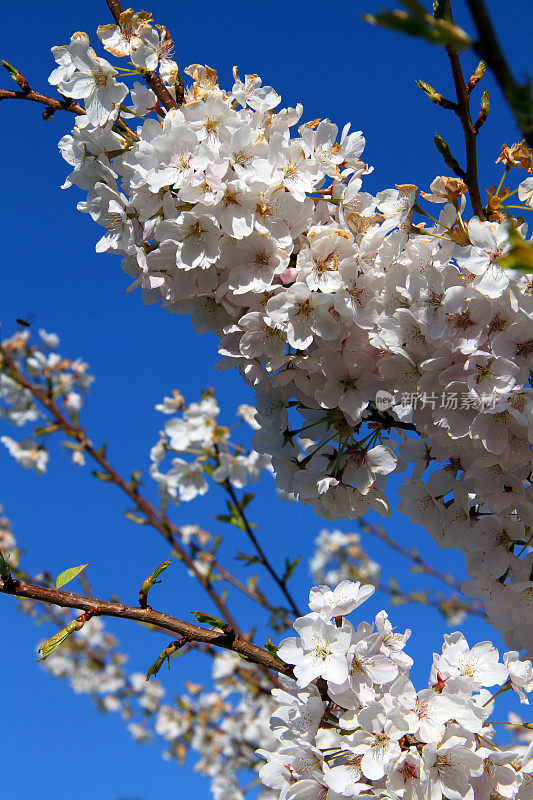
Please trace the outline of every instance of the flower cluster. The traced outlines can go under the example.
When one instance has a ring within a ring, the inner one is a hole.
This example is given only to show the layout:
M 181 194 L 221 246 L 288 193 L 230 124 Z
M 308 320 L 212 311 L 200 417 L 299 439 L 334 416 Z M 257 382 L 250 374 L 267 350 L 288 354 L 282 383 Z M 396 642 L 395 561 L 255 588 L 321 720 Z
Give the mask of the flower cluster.
M 222 90 L 213 69 L 195 64 L 184 71 L 193 79 L 181 104 L 177 65 L 169 57 L 171 43 L 166 30 L 154 26 L 146 15 L 132 15 L 121 25 L 99 30 L 103 46 L 114 55 L 130 57 L 139 70 L 156 69 L 177 105 L 165 113 L 152 90 L 134 84 L 128 106 L 125 88 L 108 62 L 95 55 L 85 34 L 75 33 L 70 44 L 53 50 L 58 65 L 50 79 L 65 96 L 86 100 L 86 114 L 60 143 L 61 152 L 73 169 L 66 182 L 89 192 L 78 208 L 105 229 L 96 251 L 116 253 L 147 304 L 160 300 L 171 313 L 190 314 L 197 332 L 213 331 L 220 338 L 221 368 L 235 366 L 257 393 L 255 449 L 271 458 L 279 487 L 329 520 L 357 518 L 371 509 L 388 516 L 387 475 L 413 466 L 400 491 L 400 510 L 426 529 L 441 547 L 459 547 L 467 557 L 469 595 L 484 598 L 489 619 L 511 647 L 533 649 L 533 628 L 528 619 L 531 567 L 533 396 L 532 280 L 528 275 L 503 269 L 498 262 L 509 251 L 510 224 L 499 208 L 499 193 L 491 195 L 490 219 L 465 218 L 465 185 L 461 180 L 437 177 L 423 198 L 442 207 L 437 219 L 419 207 L 417 187 L 405 184 L 373 195 L 363 190 L 363 177 L 370 170 L 361 158 L 365 142 L 362 134 L 319 119 L 295 129 L 303 107 L 279 109 L 280 96 L 253 74 L 242 80 L 235 69 L 232 89 Z M 517 187 L 524 208 L 531 207 L 531 177 Z M 532 162 L 508 158 L 505 172 Z M 512 231 L 525 235 L 525 223 L 515 218 Z M 203 490 L 201 479 L 191 482 L 191 493 Z M 144 117 L 134 130 L 119 115 L 129 120 Z
M 488 641 L 470 648 L 462 633 L 446 634 L 441 654 L 434 654 L 428 688 L 417 691 L 408 677 L 413 660 L 403 651 L 411 631 L 396 634 L 384 610 L 377 614 L 373 623 L 360 622 L 356 628 L 345 618 L 371 595 L 374 588 L 345 580 L 333 591 L 324 585 L 312 588 L 310 594 L 310 613 L 293 623 L 298 636 L 283 640 L 278 648 L 278 656 L 294 667 L 295 680 L 284 679 L 283 688 L 272 691 L 279 705 L 271 719 L 271 730 L 278 743 L 276 749 L 258 751 L 267 761 L 260 771 L 262 783 L 276 790 L 281 800 L 338 800 L 342 797 L 383 798 L 390 800 L 439 800 L 443 796 L 456 800 L 479 800 L 490 797 L 529 798 L 533 776 L 532 746 L 512 746 L 496 746 L 494 729 L 489 720 L 497 693 L 514 688 L 523 703 L 528 702 L 526 693 L 533 689 L 532 662 L 520 661 L 515 650 L 504 654 L 502 663 L 496 648 Z M 485 687 L 502 686 L 493 696 Z
M 322 528 L 315 541 L 315 551 L 310 562 L 310 569 L 313 580 L 319 584 L 335 585 L 346 579 L 358 580 L 364 583 L 378 583 L 381 576 L 381 565 L 371 559 L 363 548 L 360 535 L 356 532 L 346 533 L 339 530 L 330 531 Z
M 149 473 L 158 484 L 162 502 L 189 501 L 206 493 L 209 487 L 206 475 L 210 475 L 215 482 L 221 484 L 228 482 L 237 489 L 243 489 L 248 483 L 257 481 L 263 470 L 270 468 L 270 458 L 231 442 L 229 428 L 219 424 L 217 420 L 220 410 L 212 391 L 205 392 L 201 400 L 186 405 L 183 396 L 175 390 L 170 397 L 165 397 L 162 403 L 156 405 L 156 409 L 167 415 L 176 414 L 166 424 L 150 454 L 152 464 Z M 254 419 L 250 407 L 240 406 L 237 414 L 254 427 Z M 167 472 L 161 472 L 161 463 L 169 453 L 180 454 L 172 459 L 172 465 Z M 194 460 L 187 461 L 179 455 L 194 455 Z
M 76 420 L 83 404 L 83 394 L 87 392 L 94 378 L 87 373 L 88 365 L 80 359 L 72 360 L 62 357 L 57 351 L 60 341 L 58 336 L 42 329 L 38 332 L 43 345 L 30 342 L 30 332 L 25 328 L 1 343 L 4 351 L 13 364 L 28 375 L 43 395 L 59 404 L 69 419 Z M 36 403 L 33 393 L 14 378 L 0 353 L 0 417 L 16 427 L 21 427 L 31 422 L 41 421 L 46 417 Z M 46 472 L 49 456 L 45 443 L 46 438 L 53 430 L 41 425 L 35 428 L 34 435 L 20 442 L 4 435 L 0 439 L 14 459 L 25 468 L 34 469 L 42 475 Z M 72 460 L 80 466 L 84 463 L 82 446 L 72 446 Z
M 169 700 L 162 684 L 156 680 L 147 681 L 145 674 L 137 672 L 128 673 L 126 666 L 127 657 L 119 650 L 117 639 L 107 631 L 101 619 L 90 619 L 79 633 L 50 655 L 43 665 L 50 674 L 68 682 L 74 692 L 90 695 L 101 712 L 119 714 L 134 740 L 140 744 L 156 740 L 166 746 L 162 757 L 183 763 L 192 754 L 196 757 L 195 770 L 209 777 L 214 798 L 241 800 L 245 797 L 239 787 L 241 773 L 258 769 L 256 748 L 276 746 L 269 728 L 269 719 L 276 705 L 269 691 L 270 683 L 253 664 L 246 664 L 233 653 L 215 653 L 212 664 L 212 687 L 185 680 L 185 691 Z

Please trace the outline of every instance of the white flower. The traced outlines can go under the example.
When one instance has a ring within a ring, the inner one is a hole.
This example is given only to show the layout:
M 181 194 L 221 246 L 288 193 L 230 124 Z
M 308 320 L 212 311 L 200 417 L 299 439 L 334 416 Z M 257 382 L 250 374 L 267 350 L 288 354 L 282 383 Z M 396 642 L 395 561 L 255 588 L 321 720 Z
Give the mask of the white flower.
M 300 639 L 288 638 L 279 643 L 278 656 L 288 663 L 295 665 L 294 672 L 300 686 L 305 687 L 319 676 L 337 683 L 341 683 L 348 677 L 348 662 L 346 656 L 350 645 L 352 632 L 351 626 L 338 628 L 322 619 L 318 614 L 310 614 L 295 621 L 295 628 L 300 635 Z
M 505 665 L 500 663 L 498 651 L 491 642 L 484 642 L 477 644 L 471 649 L 462 633 L 456 632 L 451 634 L 445 634 L 442 655 L 434 654 L 432 676 L 440 675 L 445 680 L 451 677 L 464 677 L 470 684 L 472 689 L 478 689 L 484 686 L 491 686 L 502 683 L 506 680 L 508 673 Z
M 328 620 L 334 617 L 347 615 L 364 603 L 375 591 L 375 587 L 371 585 L 363 586 L 358 582 L 344 580 L 333 591 L 326 586 L 316 586 L 310 590 L 309 599 L 309 607 L 313 612 L 317 612 L 323 618 Z
M 531 661 L 527 660 L 521 660 L 517 651 L 507 651 L 503 656 L 504 663 L 509 673 L 509 678 L 513 689 L 518 693 L 521 703 L 526 704 L 530 703 L 525 693 L 533 690 L 533 670 Z
M 117 105 L 123 101 L 128 92 L 127 85 L 118 82 L 113 78 L 117 73 L 105 59 L 97 57 L 89 44 L 89 39 L 85 33 L 76 33 L 71 39 L 68 52 L 75 69 L 72 73 L 66 72 L 59 75 L 56 69 L 49 80 L 57 85 L 59 91 L 66 96 L 78 99 L 85 99 L 85 105 L 88 118 L 93 125 L 100 126 L 105 124 Z
M 49 458 L 49 454 L 43 446 L 37 445 L 33 440 L 28 440 L 20 443 L 7 436 L 1 436 L 0 440 L 8 450 L 11 456 L 22 466 L 27 469 L 34 469 L 40 474 L 45 474 Z

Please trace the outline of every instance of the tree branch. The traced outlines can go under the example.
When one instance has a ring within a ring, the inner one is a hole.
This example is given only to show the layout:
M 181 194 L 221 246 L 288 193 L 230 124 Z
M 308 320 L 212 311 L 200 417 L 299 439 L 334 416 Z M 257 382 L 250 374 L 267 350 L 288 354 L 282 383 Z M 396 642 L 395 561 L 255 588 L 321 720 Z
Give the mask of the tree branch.
M 484 220 L 485 216 L 479 188 L 477 170 L 477 136 L 478 132 L 473 123 L 470 112 L 470 96 L 464 80 L 459 55 L 453 46 L 447 46 L 446 50 L 450 63 L 456 91 L 457 102 L 454 110 L 460 121 L 463 129 L 465 141 L 467 165 L 463 178 L 468 188 L 473 211 L 475 215 Z
M 0 579 L 0 593 L 30 599 L 65 608 L 78 609 L 93 616 L 111 617 L 131 620 L 156 626 L 161 630 L 179 636 L 189 642 L 196 642 L 233 651 L 265 669 L 288 675 L 292 675 L 292 668 L 288 665 L 278 662 L 269 652 L 245 639 L 220 632 L 203 628 L 149 608 L 145 609 L 88 597 L 70 592 L 26 583 L 10 577 Z
M 147 70 L 143 70 L 142 75 L 148 85 L 156 95 L 161 104 L 167 111 L 173 108 L 178 108 L 180 103 L 173 98 L 160 76 L 156 71 Z M 124 10 L 119 0 L 105 0 L 117 25 L 121 28 L 121 15 Z
M 225 603 L 213 588 L 208 578 L 202 574 L 188 554 L 179 539 L 179 529 L 172 525 L 169 520 L 139 493 L 136 486 L 122 477 L 109 462 L 101 449 L 96 449 L 87 438 L 83 430 L 70 421 L 50 396 L 30 382 L 18 368 L 4 347 L 0 343 L 0 355 L 8 369 L 11 377 L 31 394 L 49 413 L 55 421 L 66 434 L 80 443 L 85 451 L 94 459 L 112 482 L 122 490 L 144 514 L 152 526 L 171 544 L 179 559 L 183 561 L 208 594 L 224 618 L 237 634 L 241 634 L 239 626 Z
M 44 114 L 45 118 L 49 118 L 56 111 L 60 110 L 69 111 L 77 115 L 83 115 L 86 113 L 84 108 L 71 99 L 60 100 L 41 94 L 30 89 L 29 91 L 17 91 L 0 89 L 0 101 L 7 99 L 26 100 L 40 103 L 46 106 Z
M 225 480 L 224 486 L 230 497 L 242 521 L 243 526 L 258 555 L 259 559 L 281 591 L 289 604 L 292 613 L 297 617 L 302 616 L 286 584 L 286 581 L 279 577 L 262 548 L 238 500 L 234 490 L 229 480 Z

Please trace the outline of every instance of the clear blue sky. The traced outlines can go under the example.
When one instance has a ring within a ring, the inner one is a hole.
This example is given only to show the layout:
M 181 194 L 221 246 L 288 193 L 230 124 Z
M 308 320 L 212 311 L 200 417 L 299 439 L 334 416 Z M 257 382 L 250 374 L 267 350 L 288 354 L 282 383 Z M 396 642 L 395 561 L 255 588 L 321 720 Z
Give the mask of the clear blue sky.
M 109 455 L 123 472 L 148 468 L 148 453 L 163 419 L 152 408 L 174 386 L 193 401 L 204 386 L 213 385 L 228 420 L 237 404 L 251 399 L 236 373 L 217 373 L 215 340 L 195 335 L 188 320 L 143 306 L 139 294 L 124 295 L 130 279 L 121 272 L 118 259 L 93 252 L 100 230 L 74 207 L 81 193 L 59 189 L 69 168 L 58 155 L 57 140 L 70 129 L 71 117 L 60 113 L 45 124 L 35 104 L 7 102 L 1 103 L 3 244 L 0 313 L 4 335 L 14 331 L 16 317 L 35 316 L 33 327 L 60 333 L 64 355 L 85 357 L 97 378 L 82 417 L 95 443 L 109 442 Z M 237 63 L 241 74 L 257 73 L 282 94 L 284 105 L 304 104 L 304 120 L 328 117 L 341 126 L 348 120 L 368 138 L 364 158 L 376 168 L 364 184 L 369 192 L 408 182 L 426 189 L 433 177 L 446 171 L 431 141 L 438 130 L 462 159 L 462 143 L 454 116 L 432 105 L 414 83 L 419 77 L 448 95 L 452 85 L 444 53 L 423 43 L 370 27 L 359 19 L 360 12 L 378 10 L 376 1 L 332 3 L 273 0 L 268 4 L 206 0 L 197 7 L 158 0 L 149 6 L 157 22 L 167 25 L 175 37 L 178 64 L 205 63 L 218 69 L 222 84 L 231 85 L 231 67 Z M 205 779 L 159 758 L 160 746 L 136 746 L 118 717 L 100 717 L 86 697 L 77 696 L 34 664 L 35 645 L 44 632 L 16 612 L 11 598 L 0 599 L 2 643 L 1 680 L 2 791 L 23 800 L 41 797 L 114 800 L 144 800 L 186 791 L 199 798 L 210 797 Z M 158 536 L 123 519 L 126 502 L 111 488 L 92 479 L 88 469 L 77 470 L 59 450 L 54 451 L 46 478 L 19 469 L 0 449 L 0 497 L 21 544 L 28 549 L 25 564 L 34 572 L 45 567 L 54 572 L 90 560 L 89 575 L 96 593 L 104 597 L 116 592 L 133 603 L 141 578 L 167 554 Z M 87 31 L 96 47 L 95 28 L 110 21 L 105 2 L 23 1 L 3 7 L 0 54 L 24 73 L 35 89 L 47 90 L 47 77 L 54 66 L 49 47 L 67 43 L 73 31 Z M 266 486 L 252 515 L 267 520 L 259 532 L 280 564 L 285 554 L 303 556 L 293 587 L 304 606 L 309 585 L 306 563 L 321 522 L 307 510 L 279 503 L 273 505 Z M 482 186 L 497 183 L 502 169 L 493 165 L 503 140 L 510 144 L 519 138 L 497 88 L 487 79 L 493 109 L 479 139 Z M 415 630 L 408 650 L 422 662 L 414 677 L 425 683 L 432 650 L 439 648 L 444 627 L 437 613 L 406 606 L 392 613 L 396 626 Z M 494 1 L 487 4 L 494 13 L 506 10 L 500 33 L 518 75 L 531 68 L 530 2 L 522 0 L 507 4 Z M 186 619 L 192 609 L 211 610 L 191 581 L 174 564 L 172 575 L 158 590 L 158 606 Z M 119 622 L 111 628 L 131 654 L 130 670 L 144 670 L 166 642 L 159 636 Z M 462 558 L 433 548 L 423 533 L 395 512 L 387 526 L 404 544 L 414 544 L 441 566 L 463 574 Z M 181 506 L 175 512 L 176 523 L 199 522 L 216 532 L 213 516 L 221 511 L 222 495 L 214 491 L 203 501 Z M 181 691 L 181 681 L 206 671 L 206 664 L 189 657 L 176 661 L 164 678 L 169 695 Z M 464 628 L 471 642 L 492 637 L 483 623 L 470 623 Z M 405 566 L 386 558 L 385 575 L 405 574 Z M 457 2 L 456 20 L 470 27 L 462 3 Z M 386 553 L 372 541 L 367 548 L 378 561 Z M 465 74 L 476 65 L 473 57 L 465 55 Z M 236 548 L 245 546 L 236 533 L 230 533 Z M 14 88 L 6 72 L 0 86 Z M 382 606 L 378 599 L 368 613 Z

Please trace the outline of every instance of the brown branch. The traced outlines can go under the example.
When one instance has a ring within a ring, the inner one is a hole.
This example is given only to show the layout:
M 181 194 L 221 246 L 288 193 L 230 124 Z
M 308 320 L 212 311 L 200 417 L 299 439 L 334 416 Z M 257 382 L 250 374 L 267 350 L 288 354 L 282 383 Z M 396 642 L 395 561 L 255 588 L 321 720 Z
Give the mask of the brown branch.
M 30 584 L 9 577 L 0 579 L 0 592 L 21 598 L 26 598 L 65 608 L 78 609 L 93 616 L 111 617 L 131 620 L 155 626 L 173 635 L 177 634 L 188 642 L 196 642 L 233 651 L 265 669 L 288 675 L 292 675 L 292 668 L 288 665 L 279 662 L 267 651 L 246 639 L 203 628 L 149 608 L 143 609 L 118 603 L 106 601 L 69 592 Z
M 486 619 L 486 615 L 483 610 L 459 598 L 455 594 L 450 597 L 435 598 L 423 591 L 409 593 L 393 586 L 381 583 L 376 585 L 376 590 L 390 596 L 394 605 L 394 599 L 403 604 L 416 604 L 434 608 L 440 611 L 446 618 L 451 613 L 460 611 L 461 612 Z
M 32 393 L 39 402 L 44 405 L 54 422 L 60 426 L 64 433 L 80 441 L 86 441 L 84 448 L 107 474 L 112 482 L 125 492 L 145 514 L 147 521 L 167 542 L 185 563 L 194 571 L 193 560 L 185 561 L 186 553 L 181 543 L 181 531 L 169 518 L 166 514 L 157 509 L 138 493 L 138 489 L 134 488 L 134 496 L 130 493 L 131 484 L 126 481 L 119 483 L 115 480 L 117 474 L 107 461 L 102 459 L 102 452 L 93 448 L 82 430 L 67 419 L 55 403 L 25 378 L 2 346 L 0 344 L 0 353 L 8 364 L 17 381 Z M 206 551 L 200 551 L 207 556 L 211 569 L 216 571 L 222 579 L 228 582 L 250 599 L 260 605 L 272 614 L 278 614 L 279 619 L 281 610 L 272 605 L 262 593 L 246 585 L 230 572 L 213 554 Z M 219 604 L 216 605 L 234 629 L 238 630 L 236 622 L 232 617 L 230 620 Z M 200 574 L 204 588 L 211 585 L 209 575 Z M 292 619 L 285 617 L 283 621 L 286 627 L 292 626 Z M 150 509 L 150 515 L 146 512 Z M 140 500 L 144 501 L 142 506 Z
M 69 99 L 60 100 L 38 93 L 33 90 L 27 91 L 17 91 L 0 89 L 0 101 L 7 99 L 26 100 L 40 103 L 46 106 L 49 114 L 54 113 L 59 110 L 69 111 L 77 115 L 83 115 L 86 113 L 85 109 L 73 100 Z M 43 112 L 46 116 L 47 111 Z
M 442 107 L 447 107 L 454 111 L 461 123 L 464 133 L 467 162 L 466 171 L 461 168 L 456 160 L 452 157 L 447 145 L 437 133 L 435 143 L 443 156 L 446 164 L 467 185 L 474 214 L 484 221 L 485 216 L 478 183 L 477 166 L 477 144 L 476 139 L 481 122 L 477 127 L 473 124 L 470 112 L 470 93 L 473 87 L 465 84 L 458 51 L 454 45 L 449 45 L 445 47 L 450 62 L 456 95 L 456 102 Z M 453 23 L 451 0 L 442 0 L 439 4 L 439 17 Z M 442 149 L 439 145 L 437 140 L 441 141 Z
M 20 84 L 27 87 L 19 91 L 0 89 L 0 101 L 8 99 L 25 100 L 41 103 L 46 106 L 42 116 L 45 120 L 49 120 L 57 110 L 69 111 L 77 115 L 86 115 L 86 109 L 81 106 L 72 99 L 62 96 L 62 100 L 44 95 L 31 89 L 28 83 L 24 77 L 18 73 L 21 79 Z M 114 129 L 123 136 L 125 135 L 132 139 L 138 139 L 137 135 L 126 124 L 122 119 L 118 118 L 113 124 Z
M 460 60 L 457 50 L 452 44 L 445 47 L 450 62 L 457 100 L 454 110 L 462 125 L 465 141 L 467 164 L 464 174 L 459 175 L 464 181 L 468 188 L 471 203 L 474 214 L 484 221 L 485 216 L 478 183 L 477 164 L 477 137 L 478 131 L 472 121 L 470 110 L 470 93 L 465 83 Z M 451 0 L 443 0 L 442 5 L 442 13 L 444 18 L 453 23 L 453 17 L 451 7 Z
M 533 149 L 533 121 L 532 106 L 528 83 L 524 87 L 518 83 L 513 76 L 497 37 L 483 0 L 466 0 L 477 29 L 478 39 L 474 44 L 475 50 L 491 69 L 508 103 L 515 118 L 516 123 L 523 135 L 529 147 Z
M 49 412 L 63 431 L 82 445 L 84 450 L 91 456 L 106 474 L 109 480 L 121 489 L 145 515 L 151 525 L 171 544 L 179 559 L 183 561 L 208 594 L 224 618 L 238 635 L 240 628 L 225 603 L 213 588 L 208 578 L 200 572 L 179 540 L 179 529 L 175 528 L 151 503 L 138 493 L 137 487 L 132 483 L 125 480 L 114 468 L 107 459 L 102 450 L 96 449 L 86 437 L 84 431 L 69 420 L 51 397 L 33 384 L 20 371 L 4 347 L 0 344 L 0 355 L 7 366 L 12 378 L 31 393 L 34 398 Z
M 147 70 L 143 70 L 142 75 L 146 82 L 155 94 L 161 104 L 167 111 L 173 108 L 178 108 L 180 104 L 173 98 L 160 76 L 156 71 Z M 121 28 L 121 15 L 124 10 L 121 4 L 118 0 L 105 0 L 117 25 Z
M 485 216 L 478 183 L 477 164 L 477 137 L 478 131 L 472 121 L 470 110 L 470 95 L 464 80 L 459 55 L 453 46 L 447 46 L 446 50 L 450 63 L 455 86 L 457 101 L 455 111 L 462 125 L 465 141 L 467 164 L 463 179 L 468 188 L 473 211 L 475 215 L 484 220 Z

